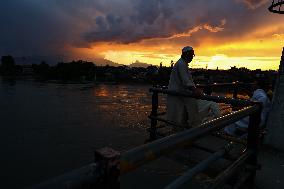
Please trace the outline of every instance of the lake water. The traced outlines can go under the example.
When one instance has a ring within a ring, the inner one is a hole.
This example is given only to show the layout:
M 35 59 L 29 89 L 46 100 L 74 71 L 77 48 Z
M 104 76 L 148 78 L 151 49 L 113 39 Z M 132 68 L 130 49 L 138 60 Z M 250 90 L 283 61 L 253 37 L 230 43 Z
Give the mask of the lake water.
M 35 82 L 31 80 L 5 80 L 0 78 L 0 145 L 1 149 L 0 162 L 1 172 L 0 176 L 1 180 L 1 188 L 20 188 L 40 182 L 86 164 L 93 160 L 93 150 L 101 147 L 109 146 L 120 151 L 126 150 L 138 145 L 142 144 L 148 135 L 144 128 L 149 126 L 150 122 L 147 118 L 151 109 L 151 95 L 148 91 L 150 85 L 133 85 L 129 84 L 111 85 L 102 84 L 98 85 L 90 84 L 64 84 Z
M 150 121 L 147 117 L 151 110 L 151 93 L 148 92 L 150 85 L 127 84 L 112 85 L 110 84 L 61 84 L 54 82 L 43 83 L 30 80 L 7 80 L 0 77 L 0 147 L 1 151 L 0 160 L 0 168 L 1 187 L 15 189 L 35 184 L 90 163 L 93 159 L 93 154 L 94 150 L 102 147 L 109 146 L 122 152 L 144 143 L 148 136 L 146 128 L 150 126 Z M 160 96 L 160 105 L 165 105 L 165 98 Z M 160 106 L 161 113 L 163 112 L 164 106 Z

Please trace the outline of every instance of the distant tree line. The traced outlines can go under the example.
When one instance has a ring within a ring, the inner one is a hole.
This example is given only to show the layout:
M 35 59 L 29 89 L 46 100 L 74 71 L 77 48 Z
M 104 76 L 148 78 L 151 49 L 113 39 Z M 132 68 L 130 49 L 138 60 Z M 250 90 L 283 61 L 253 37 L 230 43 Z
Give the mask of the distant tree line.
M 46 80 L 80 81 L 91 81 L 122 82 L 134 81 L 135 82 L 149 82 L 154 84 L 161 83 L 167 84 L 169 76 L 171 69 L 166 67 L 161 67 L 159 68 L 155 66 L 149 66 L 146 68 L 141 67 L 139 68 L 131 68 L 127 66 L 120 66 L 116 67 L 107 65 L 105 66 L 96 66 L 96 63 L 81 60 L 63 63 L 64 62 L 60 62 L 52 67 L 43 60 L 40 64 L 22 65 L 16 65 L 13 57 L 9 55 L 7 56 L 2 56 L 0 70 L 0 74 L 4 76 L 22 76 L 31 75 L 37 79 Z M 28 75 L 26 70 L 29 71 Z
M 2 56 L 1 59 L 0 74 L 3 76 L 22 76 L 27 74 L 37 79 L 44 80 L 57 80 L 83 82 L 101 82 L 99 81 L 108 82 L 145 82 L 157 85 L 167 85 L 170 77 L 171 70 L 173 65 L 173 60 L 171 63 L 171 67 L 164 67 L 161 62 L 160 66 L 137 67 L 120 66 L 116 67 L 112 66 L 96 66 L 96 63 L 81 60 L 64 63 L 62 62 L 52 66 L 43 61 L 39 64 L 25 65 L 16 65 L 13 57 L 9 55 L 7 56 Z M 203 84 L 216 82 L 221 83 L 229 83 L 235 81 L 243 82 L 246 83 L 253 82 L 256 77 L 264 77 L 268 83 L 274 83 L 277 73 L 278 72 L 272 71 L 250 70 L 246 68 L 241 68 L 231 67 L 231 70 L 217 70 L 197 69 L 193 69 L 192 72 L 193 77 L 197 83 L 203 83 Z
M 15 62 L 13 57 L 9 55 L 7 56 L 2 56 L 1 58 L 1 62 L 0 73 L 3 75 L 16 75 L 21 73 L 22 71 L 22 67 L 17 65 L 15 65 Z
M 92 62 L 88 62 L 80 60 L 78 61 L 74 61 L 67 63 L 59 63 L 55 66 L 51 66 L 44 62 L 42 62 L 39 64 L 32 64 L 32 69 L 35 76 L 39 78 L 46 79 L 70 80 L 83 80 L 81 79 L 87 80 L 91 80 L 95 77 L 96 67 Z

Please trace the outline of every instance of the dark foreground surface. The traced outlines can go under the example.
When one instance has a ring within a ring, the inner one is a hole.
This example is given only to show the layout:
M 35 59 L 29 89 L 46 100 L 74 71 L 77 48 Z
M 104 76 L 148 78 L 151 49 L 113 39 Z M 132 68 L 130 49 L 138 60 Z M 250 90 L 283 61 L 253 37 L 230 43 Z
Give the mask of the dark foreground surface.
M 210 155 L 210 154 L 195 148 L 189 148 L 170 153 L 170 155 L 164 156 L 150 163 L 144 165 L 131 173 L 126 175 L 121 178 L 121 188 L 129 189 L 134 188 L 140 189 L 147 188 L 151 189 L 160 188 L 164 188 L 189 169 Z M 284 189 L 284 153 L 264 146 L 262 145 L 259 156 L 259 163 L 262 169 L 257 171 L 255 182 L 256 189 Z M 197 188 L 202 189 L 208 188 L 208 186 L 214 177 L 232 162 L 224 159 L 221 159 L 211 164 L 205 172 L 197 175 L 193 180 L 184 184 L 179 188 Z M 206 137 L 206 139 L 199 140 L 197 143 L 202 144 L 213 149 L 217 149 L 225 144 L 225 142 L 213 137 Z M 232 189 L 230 185 L 227 184 L 220 188 L 225 189 Z M 245 184 L 240 188 L 246 189 L 250 189 L 250 187 Z
M 262 189 L 283 189 L 284 187 L 284 152 L 280 152 L 274 149 L 273 149 L 263 146 L 260 151 L 259 160 L 262 168 L 261 170 L 257 172 L 256 182 L 258 187 Z

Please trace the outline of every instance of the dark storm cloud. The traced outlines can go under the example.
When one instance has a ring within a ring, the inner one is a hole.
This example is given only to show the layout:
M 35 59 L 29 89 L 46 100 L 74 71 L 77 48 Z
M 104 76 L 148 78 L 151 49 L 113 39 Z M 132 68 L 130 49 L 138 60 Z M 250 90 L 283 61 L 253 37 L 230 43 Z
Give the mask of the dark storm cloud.
M 105 14 L 98 16 L 95 20 L 95 24 L 91 30 L 85 34 L 85 39 L 91 42 L 106 41 L 112 42 L 127 43 L 136 42 L 144 39 L 169 37 L 177 33 L 182 33 L 194 28 L 198 25 L 208 23 L 214 25 L 220 22 L 223 17 L 217 14 L 205 15 L 208 12 L 220 7 L 220 6 L 215 3 L 203 1 L 203 5 L 201 1 L 183 0 L 178 1 L 172 0 L 165 0 L 147 1 L 147 3 L 143 0 L 133 0 L 129 2 L 132 9 L 127 8 L 130 11 L 121 15 L 110 9 L 106 11 Z
M 185 33 L 197 27 L 203 26 L 199 31 L 194 34 L 196 43 L 204 36 L 213 35 L 217 37 L 236 36 L 241 36 L 254 29 L 265 22 L 271 23 L 272 17 L 268 15 L 266 8 L 264 5 L 265 0 L 177 0 L 87 0 L 1 0 L 0 5 L 0 22 L 1 26 L 0 43 L 0 54 L 6 53 L 27 54 L 58 54 L 65 53 L 66 46 L 87 47 L 93 43 L 100 42 L 123 43 L 131 43 L 153 38 L 168 38 L 179 33 Z
M 50 3 L 40 4 L 41 1 L 23 0 L 19 1 L 15 0 L 0 1 L 0 22 L 1 26 L 0 43 L 0 53 L 13 53 L 17 54 L 28 53 L 38 53 L 42 48 L 42 51 L 49 51 L 53 50 L 57 46 L 61 46 L 60 44 L 65 42 L 64 39 L 64 28 L 61 24 L 64 20 L 59 13 L 54 10 L 51 4 L 49 8 Z
M 106 9 L 104 13 L 96 18 L 93 26 L 84 35 L 85 39 L 90 42 L 98 42 L 102 41 L 106 42 L 129 43 L 137 42 L 144 39 L 159 38 L 167 38 L 178 33 L 185 33 L 199 26 L 203 31 L 198 32 L 202 37 L 202 33 L 211 36 L 210 32 L 216 33 L 217 30 L 211 28 L 221 28 L 219 34 L 214 34 L 214 35 L 223 37 L 236 35 L 241 36 L 254 29 L 265 22 L 271 23 L 271 17 L 267 18 L 268 12 L 265 6 L 261 6 L 268 0 L 216 0 L 212 1 L 204 0 L 158 0 L 154 1 L 136 0 L 132 0 L 126 6 L 128 11 L 122 14 L 112 10 L 112 8 Z
M 12 54 L 17 56 L 28 55 L 58 55 L 67 54 L 66 49 L 67 46 L 82 46 L 87 47 L 88 43 L 81 37 L 90 25 L 91 19 L 92 19 L 91 15 L 96 16 L 86 4 L 77 3 L 77 7 L 66 4 L 59 4 L 65 0 L 60 1 L 54 0 L 2 0 L 0 3 L 0 23 L 1 27 L 0 38 L 0 55 L 7 54 Z

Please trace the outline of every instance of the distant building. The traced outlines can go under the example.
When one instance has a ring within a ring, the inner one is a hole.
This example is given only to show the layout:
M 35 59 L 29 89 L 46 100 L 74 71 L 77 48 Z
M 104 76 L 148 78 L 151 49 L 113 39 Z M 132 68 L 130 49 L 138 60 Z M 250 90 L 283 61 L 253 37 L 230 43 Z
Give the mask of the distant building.
M 32 65 L 23 65 L 22 68 L 22 74 L 25 75 L 33 75 L 33 70 Z

